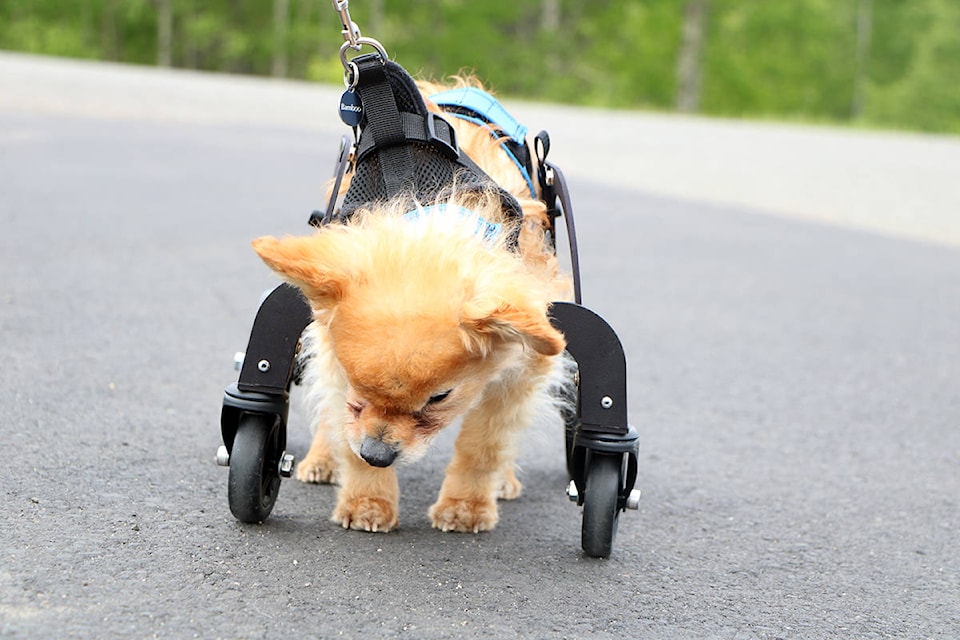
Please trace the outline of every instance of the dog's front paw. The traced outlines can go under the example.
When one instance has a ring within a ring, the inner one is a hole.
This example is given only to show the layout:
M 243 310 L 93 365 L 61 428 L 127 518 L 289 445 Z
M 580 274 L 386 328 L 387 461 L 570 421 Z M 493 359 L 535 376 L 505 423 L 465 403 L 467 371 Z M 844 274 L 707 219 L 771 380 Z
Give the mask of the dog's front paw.
M 429 515 L 434 527 L 445 531 L 471 532 L 476 533 L 493 529 L 498 521 L 498 511 L 495 499 L 455 499 L 442 497 L 429 509 Z
M 374 532 L 387 532 L 399 525 L 397 505 L 388 500 L 362 496 L 349 499 L 343 499 L 338 502 L 332 517 L 333 521 L 346 528 Z
M 519 497 L 522 492 L 522 483 L 517 479 L 513 469 L 509 468 L 504 474 L 499 488 L 496 494 L 497 499 L 504 500 L 513 500 Z
M 298 464 L 296 471 L 296 478 L 302 482 L 316 484 L 338 484 L 337 466 L 333 456 L 328 454 L 317 456 L 309 454 Z

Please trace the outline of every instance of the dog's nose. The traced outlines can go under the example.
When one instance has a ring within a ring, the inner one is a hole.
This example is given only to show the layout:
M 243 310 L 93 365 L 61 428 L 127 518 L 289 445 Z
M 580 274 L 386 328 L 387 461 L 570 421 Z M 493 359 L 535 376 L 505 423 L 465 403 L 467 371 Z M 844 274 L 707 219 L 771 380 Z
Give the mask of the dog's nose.
M 381 440 L 369 437 L 365 437 L 361 445 L 360 456 L 370 465 L 376 467 L 388 467 L 394 462 L 398 455 L 397 449 Z

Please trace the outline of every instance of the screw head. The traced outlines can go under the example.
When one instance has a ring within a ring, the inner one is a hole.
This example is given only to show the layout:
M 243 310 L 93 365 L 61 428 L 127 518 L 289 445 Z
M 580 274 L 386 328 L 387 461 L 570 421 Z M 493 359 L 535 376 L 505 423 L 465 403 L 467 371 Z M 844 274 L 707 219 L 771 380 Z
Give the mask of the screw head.
M 572 479 L 567 487 L 566 493 L 570 501 L 577 502 L 579 498 L 578 491 L 575 483 Z
M 610 396 L 604 396 L 601 400 L 601 407 L 605 409 L 609 409 L 613 406 L 614 402 Z
M 215 460 L 218 466 L 229 466 L 230 455 L 225 445 L 222 445 L 218 448 Z
M 635 489 L 630 492 L 627 498 L 625 505 L 626 509 L 634 510 L 638 510 L 640 502 L 641 492 L 639 489 Z
M 271 365 L 269 361 L 265 359 L 259 361 L 257 366 L 259 371 L 265 373 L 269 371 L 271 367 Z

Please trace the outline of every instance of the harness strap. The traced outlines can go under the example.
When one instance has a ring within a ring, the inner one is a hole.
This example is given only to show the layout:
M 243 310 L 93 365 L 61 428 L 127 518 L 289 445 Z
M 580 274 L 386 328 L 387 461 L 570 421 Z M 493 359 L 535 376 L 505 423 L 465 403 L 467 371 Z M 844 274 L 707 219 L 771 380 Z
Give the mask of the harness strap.
M 430 96 L 431 100 L 439 106 L 468 109 L 482 118 L 486 123 L 495 125 L 514 141 L 518 144 L 524 144 L 527 128 L 518 122 L 503 106 L 494 96 L 476 87 L 461 87 L 455 89 L 447 90 Z
M 494 137 L 502 141 L 501 148 L 515 166 L 526 182 L 532 198 L 538 197 L 531 177 L 532 167 L 531 156 L 526 141 L 527 128 L 514 118 L 494 96 L 479 88 L 467 86 L 443 91 L 430 96 L 431 100 L 450 115 L 488 129 Z
M 399 112 L 399 116 L 402 133 L 401 143 L 408 142 L 432 143 L 445 155 L 453 160 L 459 160 L 461 156 L 457 143 L 454 129 L 445 119 L 430 111 L 425 118 L 417 114 L 406 112 Z M 363 136 L 357 148 L 357 157 L 358 161 L 365 158 L 372 151 L 382 149 L 381 144 L 374 136 Z
M 356 90 L 360 95 L 364 114 L 376 112 L 377 118 L 367 118 L 362 137 L 371 141 L 371 146 L 377 147 L 380 152 L 380 163 L 387 197 L 392 197 L 403 191 L 412 191 L 415 186 L 415 167 L 413 153 L 409 146 L 402 144 L 405 140 L 401 117 L 392 88 L 386 75 L 386 66 L 382 58 L 372 54 L 355 58 L 354 62 L 357 66 L 357 83 Z

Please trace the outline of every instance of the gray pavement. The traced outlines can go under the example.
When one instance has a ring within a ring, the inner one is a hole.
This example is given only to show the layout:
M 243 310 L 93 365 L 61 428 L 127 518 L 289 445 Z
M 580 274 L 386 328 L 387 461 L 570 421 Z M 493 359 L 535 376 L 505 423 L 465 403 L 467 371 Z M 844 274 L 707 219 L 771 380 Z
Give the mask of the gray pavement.
M 575 116 L 592 123 L 597 113 L 522 105 L 530 125 L 549 120 L 556 160 L 571 177 L 581 239 L 585 302 L 616 326 L 628 354 L 632 422 L 641 432 L 641 510 L 623 515 L 613 558 L 592 561 L 579 554 L 579 513 L 564 497 L 562 437 L 548 420 L 528 432 L 521 455 L 525 496 L 503 507 L 500 528 L 479 536 L 438 533 L 425 518 L 451 447 L 447 436 L 421 465 L 401 470 L 401 529 L 385 536 L 343 531 L 328 521 L 334 490 L 285 481 L 273 516 L 263 526 L 238 525 L 226 507 L 226 472 L 213 464 L 222 388 L 235 378 L 229 360 L 245 342 L 258 295 L 274 281 L 248 247 L 255 235 L 303 232 L 331 166 L 339 128 L 320 87 L 1 56 L 0 60 L 0 406 L 0 445 L 9 464 L 0 478 L 0 636 L 13 638 L 114 637 L 364 637 L 455 638 L 960 638 L 960 504 L 960 253 L 948 242 L 918 242 L 911 231 L 862 232 L 851 219 L 828 225 L 757 202 L 748 207 L 695 193 L 665 193 L 618 176 L 602 180 L 593 174 L 593 150 Z M 907 149 L 955 148 L 955 140 L 679 120 L 617 114 L 644 132 L 644 122 L 664 121 L 666 146 L 672 124 L 727 128 L 730 145 L 768 135 L 821 137 L 840 148 L 875 140 L 900 165 L 921 166 Z M 289 446 L 302 455 L 309 437 L 294 413 Z M 951 184 L 931 172 L 932 198 L 948 204 Z M 703 137 L 703 156 L 722 153 Z M 887 189 L 904 175 L 884 174 Z

